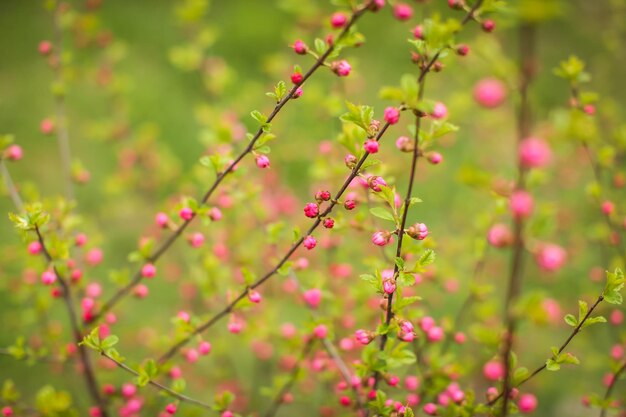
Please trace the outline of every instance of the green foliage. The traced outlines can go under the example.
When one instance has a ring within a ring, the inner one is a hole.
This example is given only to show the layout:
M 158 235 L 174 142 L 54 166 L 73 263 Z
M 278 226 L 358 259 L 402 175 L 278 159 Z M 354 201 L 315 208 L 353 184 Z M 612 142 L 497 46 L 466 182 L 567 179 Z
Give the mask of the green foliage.
M 620 292 L 624 286 L 625 280 L 623 272 L 620 268 L 616 268 L 614 272 L 606 272 L 606 284 L 604 289 L 602 295 L 605 301 L 612 304 L 622 304 L 623 298 Z
M 590 81 L 591 77 L 588 73 L 584 71 L 585 63 L 576 56 L 572 55 L 565 61 L 560 61 L 560 66 L 554 69 L 554 74 L 569 81 L 572 85 L 576 85 Z

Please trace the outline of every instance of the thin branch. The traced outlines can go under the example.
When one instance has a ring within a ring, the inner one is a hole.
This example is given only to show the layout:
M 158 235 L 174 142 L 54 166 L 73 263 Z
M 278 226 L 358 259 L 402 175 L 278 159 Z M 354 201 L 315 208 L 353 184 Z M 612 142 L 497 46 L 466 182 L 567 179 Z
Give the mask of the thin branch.
M 293 98 L 297 89 L 301 86 L 321 67 L 325 64 L 325 61 L 335 49 L 335 45 L 345 36 L 356 22 L 367 10 L 367 4 L 354 11 L 349 21 L 339 35 L 336 42 L 330 45 L 324 54 L 321 55 L 304 75 L 301 82 L 293 86 L 286 96 L 281 99 L 276 105 L 266 120 L 265 125 L 271 123 L 288 101 Z M 209 199 L 229 173 L 233 171 L 235 167 L 244 157 L 252 152 L 258 140 L 262 135 L 264 131 L 261 126 L 252 138 L 247 147 L 228 165 L 224 171 L 218 174 L 215 180 L 200 200 L 202 205 L 206 204 Z M 95 316 L 93 320 L 95 322 L 99 320 L 110 310 L 142 280 L 141 270 L 138 269 L 128 284 L 116 292 L 103 306 Z M 156 263 L 159 258 L 164 254 L 196 217 L 196 213 L 193 213 L 191 218 L 180 224 L 173 232 L 155 251 L 146 261 L 152 263 Z
M 405 229 L 415 178 L 418 159 L 420 155 L 419 144 L 419 136 L 421 124 L 421 115 L 415 112 L 415 133 L 413 143 L 413 150 L 409 175 L 409 183 L 404 201 L 404 210 L 402 214 L 401 223 L 398 233 L 398 241 L 395 256 L 397 258 L 401 257 L 402 251 L 403 240 L 405 233 Z M 427 63 L 421 70 L 417 80 L 419 86 L 418 101 L 422 100 L 424 94 L 425 78 L 443 51 L 442 47 Z M 393 298 L 394 292 L 388 295 L 385 319 L 385 323 L 388 327 L 393 317 Z M 483 0 L 478 0 L 467 13 L 462 22 L 462 27 L 473 18 L 475 13 L 481 5 Z M 388 333 L 384 333 L 381 338 L 379 348 L 380 352 L 384 351 L 388 338 Z M 381 374 L 376 371 L 373 389 L 377 389 Z M 393 279 L 396 280 L 399 273 L 398 263 L 394 263 Z
M 511 388 L 511 360 L 510 356 L 513 349 L 514 337 L 517 321 L 512 308 L 521 293 L 525 249 L 523 239 L 525 222 L 522 217 L 513 217 L 514 240 L 507 294 L 504 309 L 506 324 L 506 330 L 502 352 L 502 359 L 505 372 L 503 386 L 504 399 L 500 413 L 502 417 L 506 417 L 508 413 L 509 392 Z M 520 103 L 518 119 L 518 133 L 517 142 L 519 143 L 530 134 L 531 124 L 531 108 L 528 95 L 529 86 L 534 73 L 535 43 L 535 33 L 534 26 L 525 23 L 520 29 L 520 72 L 521 76 L 520 83 Z M 516 186 L 516 190 L 523 190 L 525 186 L 526 168 L 518 161 L 518 174 Z
M 67 115 L 64 93 L 55 93 L 55 107 L 57 123 L 56 131 L 63 174 L 65 178 L 66 197 L 69 201 L 74 199 L 74 195 L 71 164 L 71 154 Z M 62 12 L 59 10 L 54 11 L 53 23 L 55 36 L 58 61 L 55 70 L 56 83 L 63 84 L 63 41 L 62 30 L 60 22 Z
M 294 243 L 287 252 L 273 268 L 252 284 L 244 289 L 238 296 L 219 312 L 184 338 L 175 344 L 158 359 L 158 363 L 164 363 L 172 357 L 195 336 L 203 332 L 211 327 L 221 319 L 231 313 L 240 301 L 247 297 L 249 289 L 255 289 L 263 284 L 279 270 L 303 243 L 305 237 L 312 234 L 318 227 L 322 223 L 322 219 L 330 214 L 341 198 L 346 190 L 353 180 L 359 173 L 363 165 L 370 154 L 366 152 L 361 158 L 343 184 L 332 200 L 330 204 L 318 217 L 309 228 L 307 232 Z M 387 122 L 381 129 L 375 139 L 379 141 L 382 137 L 390 125 Z
M 19 193 L 5 164 L 4 160 L 0 157 L 0 173 L 4 180 L 5 186 L 13 203 L 20 212 L 24 210 L 24 206 L 23 201 Z
M 591 316 L 593 312 L 604 299 L 603 295 L 600 295 L 592 306 L 587 313 L 580 322 L 573 330 L 565 341 L 563 342 L 558 351 L 558 354 L 561 354 L 566 348 L 577 334 L 581 331 L 585 323 Z M 521 386 L 541 372 L 547 368 L 547 363 L 544 364 L 536 368 L 531 374 L 521 381 L 515 386 L 517 388 Z M 487 405 L 492 405 L 496 403 L 504 394 L 504 389 L 500 394 L 488 402 Z
M 195 399 L 179 393 L 159 383 L 152 380 L 149 380 L 148 384 L 152 386 L 158 390 L 166 393 L 182 402 L 186 402 L 206 409 L 214 411 L 213 406 L 211 405 Z M 112 357 L 108 355 L 103 351 L 100 354 L 116 364 L 120 368 L 133 375 L 139 376 L 139 373 L 123 363 L 118 361 Z
M 292 370 L 289 379 L 282 387 L 278 393 L 274 398 L 270 406 L 263 416 L 265 417 L 274 417 L 283 401 L 284 396 L 291 390 L 296 381 L 303 363 L 306 358 L 310 353 L 316 339 L 312 336 L 306 343 L 296 364 Z
M 604 400 L 605 402 L 609 399 L 614 388 L 618 380 L 621 375 L 626 369 L 626 362 L 624 362 L 624 363 L 613 376 L 611 382 L 607 388 L 607 389 L 604 396 Z M 607 409 L 603 407 L 600 412 L 600 413 L 599 417 L 605 417 Z
M 106 403 L 101 395 L 98 383 L 86 347 L 80 344 L 83 338 L 80 329 L 79 321 L 74 306 L 69 285 L 65 279 L 54 265 L 53 259 L 47 248 L 43 237 L 37 225 L 35 229 L 39 243 L 41 244 L 42 252 L 47 262 L 53 266 L 53 270 L 61 287 L 63 299 L 69 316 L 73 339 L 78 349 L 80 360 L 83 366 L 84 375 L 88 390 L 92 398 L 98 405 L 101 411 L 103 417 L 108 417 L 108 412 L 106 407 Z

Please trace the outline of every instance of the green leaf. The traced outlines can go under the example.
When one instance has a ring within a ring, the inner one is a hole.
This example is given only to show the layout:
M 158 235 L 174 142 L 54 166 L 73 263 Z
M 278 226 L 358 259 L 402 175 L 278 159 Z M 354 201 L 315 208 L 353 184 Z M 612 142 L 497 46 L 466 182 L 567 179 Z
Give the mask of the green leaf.
M 605 301 L 612 304 L 622 304 L 623 299 L 620 292 L 624 285 L 624 274 L 620 268 L 616 268 L 613 273 L 607 271 L 606 275 L 607 281 L 604 289 L 602 295 Z
M 261 124 L 265 124 L 266 120 L 267 122 L 267 117 L 257 110 L 253 110 L 251 113 L 251 116 Z
M 549 371 L 556 371 L 560 370 L 560 366 L 557 362 L 552 359 L 548 359 L 546 362 L 546 369 Z
M 314 45 L 316 50 L 318 54 L 323 54 L 326 50 L 326 44 L 322 39 L 318 38 L 316 38 L 314 42 Z
M 382 207 L 374 207 L 370 209 L 370 213 L 376 217 L 394 222 L 395 222 L 394 215 Z
M 422 267 L 432 264 L 435 260 L 435 254 L 434 250 L 430 249 L 426 249 L 422 255 L 420 257 L 417 264 Z
M 115 335 L 110 335 L 105 338 L 101 343 L 100 347 L 102 348 L 100 349 L 106 350 L 111 348 L 119 342 L 119 337 Z
M 578 303 L 579 305 L 578 322 L 581 322 L 588 312 L 588 305 L 585 301 L 579 300 Z
M 567 314 L 564 318 L 565 322 L 569 325 L 573 327 L 576 327 L 578 324 L 578 322 L 576 318 L 571 314 Z

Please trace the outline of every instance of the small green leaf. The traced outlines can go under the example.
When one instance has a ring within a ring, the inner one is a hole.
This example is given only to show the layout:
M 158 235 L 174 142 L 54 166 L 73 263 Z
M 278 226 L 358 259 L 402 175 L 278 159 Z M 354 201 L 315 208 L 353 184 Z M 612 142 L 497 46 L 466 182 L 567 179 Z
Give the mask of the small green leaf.
M 576 318 L 571 314 L 567 314 L 564 318 L 565 322 L 569 325 L 573 327 L 576 327 L 578 324 L 578 322 Z
M 370 209 L 370 213 L 376 217 L 394 222 L 395 220 L 393 214 L 389 212 L 385 209 L 382 207 L 374 207 Z
M 259 123 L 264 124 L 267 120 L 266 116 L 265 116 L 260 112 L 257 110 L 253 110 L 251 113 L 252 118 L 253 118 L 259 122 Z

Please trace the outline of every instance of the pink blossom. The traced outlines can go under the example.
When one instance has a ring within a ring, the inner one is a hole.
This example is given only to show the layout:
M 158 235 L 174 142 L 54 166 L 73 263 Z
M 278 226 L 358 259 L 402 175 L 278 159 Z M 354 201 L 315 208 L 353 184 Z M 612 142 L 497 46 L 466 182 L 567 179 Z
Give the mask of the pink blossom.
M 553 244 L 546 244 L 541 246 L 539 250 L 535 254 L 535 259 L 539 266 L 544 270 L 550 272 L 554 272 L 561 268 L 564 264 L 566 260 L 566 251 L 561 247 L 557 245 Z
M 519 156 L 519 160 L 522 166 L 526 168 L 538 168 L 545 167 L 550 161 L 552 157 L 552 153 L 550 147 L 544 140 L 533 137 L 523 139 L 518 148 Z
M 474 88 L 473 95 L 476 102 L 483 107 L 491 109 L 500 106 L 506 98 L 506 88 L 503 82 L 494 78 L 486 78 L 479 81 Z

